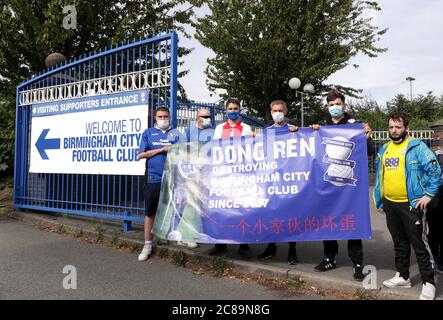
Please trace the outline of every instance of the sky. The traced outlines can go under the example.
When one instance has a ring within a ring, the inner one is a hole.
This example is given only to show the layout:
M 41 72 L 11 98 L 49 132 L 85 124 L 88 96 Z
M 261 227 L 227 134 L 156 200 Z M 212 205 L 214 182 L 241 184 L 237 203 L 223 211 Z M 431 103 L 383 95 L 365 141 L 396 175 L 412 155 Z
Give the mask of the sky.
M 388 28 L 387 33 L 376 43 L 377 47 L 388 48 L 387 52 L 379 54 L 378 58 L 369 58 L 361 53 L 349 61 L 349 66 L 331 75 L 324 83 L 331 83 L 363 90 L 363 96 L 376 101 L 383 106 L 397 94 L 404 94 L 409 97 L 411 83 L 413 97 L 430 91 L 439 96 L 443 94 L 443 0 L 377 0 L 382 11 L 366 13 L 373 18 L 373 23 L 381 29 Z M 220 99 L 218 95 L 210 92 L 205 83 L 206 78 L 204 71 L 207 65 L 206 58 L 215 56 L 211 50 L 200 45 L 198 41 L 193 38 L 189 40 L 182 37 L 179 45 L 194 48 L 193 52 L 184 59 L 185 64 L 182 68 L 190 70 L 189 74 L 179 80 L 184 86 L 190 99 L 205 102 L 215 102 Z M 210 12 L 206 7 L 196 10 L 197 16 Z M 408 76 L 417 79 L 412 82 L 405 80 Z M 359 68 L 355 69 L 352 64 L 358 64 Z M 190 27 L 189 32 L 193 36 L 193 31 Z

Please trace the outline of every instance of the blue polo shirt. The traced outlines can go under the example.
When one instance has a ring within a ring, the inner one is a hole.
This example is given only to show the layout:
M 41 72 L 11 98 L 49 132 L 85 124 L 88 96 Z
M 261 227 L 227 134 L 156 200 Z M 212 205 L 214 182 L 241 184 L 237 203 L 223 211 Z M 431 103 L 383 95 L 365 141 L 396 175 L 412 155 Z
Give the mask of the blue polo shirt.
M 143 132 L 139 148 L 139 153 L 144 152 L 149 150 L 153 150 L 160 149 L 165 146 L 174 144 L 177 140 L 176 137 L 170 136 L 168 138 L 168 133 L 173 129 L 171 128 L 165 131 L 160 130 L 156 127 L 152 127 L 147 129 Z M 167 153 L 162 152 L 146 160 L 146 176 L 148 184 L 155 183 L 160 183 L 162 179 L 162 176 L 166 159 Z
M 212 126 L 204 129 L 199 128 L 195 126 L 194 126 L 190 128 L 189 127 L 185 129 L 186 142 L 191 142 L 196 141 L 203 142 L 208 142 L 213 139 L 212 138 L 214 130 Z

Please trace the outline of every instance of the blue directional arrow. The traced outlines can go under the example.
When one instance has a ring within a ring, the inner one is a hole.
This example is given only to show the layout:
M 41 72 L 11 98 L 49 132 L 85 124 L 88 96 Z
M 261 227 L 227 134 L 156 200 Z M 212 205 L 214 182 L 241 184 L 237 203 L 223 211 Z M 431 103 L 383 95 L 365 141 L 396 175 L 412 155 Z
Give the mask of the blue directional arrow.
M 45 139 L 50 129 L 44 129 L 40 135 L 35 145 L 42 159 L 47 160 L 49 159 L 45 151 L 45 150 L 50 149 L 60 149 L 60 138 L 56 139 Z

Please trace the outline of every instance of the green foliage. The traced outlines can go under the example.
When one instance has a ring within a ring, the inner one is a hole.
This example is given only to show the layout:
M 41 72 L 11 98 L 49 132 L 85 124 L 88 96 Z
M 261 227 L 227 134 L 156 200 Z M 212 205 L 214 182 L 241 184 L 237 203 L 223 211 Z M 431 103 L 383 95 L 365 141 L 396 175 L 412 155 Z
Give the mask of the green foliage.
M 0 173 L 0 191 L 5 189 L 6 188 L 12 188 L 13 186 L 13 177 L 9 175 L 2 176 Z
M 306 281 L 303 279 L 302 279 L 300 275 L 296 275 L 295 277 L 289 279 L 288 281 L 288 285 L 293 288 L 298 289 L 300 289 L 306 286 Z
M 63 53 L 68 59 L 89 54 L 97 50 L 112 46 L 138 38 L 147 34 L 153 35 L 174 30 L 187 37 L 184 26 L 189 23 L 193 13 L 193 6 L 186 4 L 185 0 L 81 0 L 5 0 L 0 3 L 0 111 L 2 115 L 2 120 L 0 124 L 0 174 L 11 174 L 13 168 L 15 113 L 15 89 L 17 85 L 32 75 L 45 69 L 44 61 L 48 54 L 55 52 Z M 63 29 L 63 21 L 69 13 L 63 13 L 63 7 L 74 4 L 77 14 L 77 29 Z M 179 57 L 187 54 L 192 50 L 184 48 L 179 48 Z M 182 71 L 179 75 L 184 75 L 187 71 Z M 186 95 L 182 87 L 180 93 Z
M 0 112 L 2 119 L 0 122 L 0 177 L 8 175 L 12 173 L 13 164 L 14 160 L 14 149 L 15 129 L 14 131 L 15 123 L 15 119 L 14 108 L 11 108 L 15 101 L 8 103 L 7 99 L 0 95 Z
M 63 234 L 69 233 L 69 227 L 66 226 L 62 224 L 61 223 L 58 227 L 57 232 Z
M 224 97 L 236 97 L 244 101 L 249 113 L 270 120 L 269 105 L 272 100 L 279 99 L 294 101 L 294 93 L 287 84 L 289 79 L 297 75 L 304 83 L 311 82 L 316 88 L 316 94 L 320 96 L 330 86 L 323 83 L 330 75 L 346 66 L 349 60 L 359 52 L 371 57 L 375 57 L 386 49 L 374 47 L 374 43 L 387 31 L 373 26 L 370 19 L 363 16 L 365 10 L 380 10 L 376 2 L 345 0 L 275 0 L 271 1 L 255 0 L 212 0 L 207 2 L 212 14 L 198 19 L 195 25 L 197 31 L 196 37 L 204 46 L 213 49 L 215 58 L 208 59 L 209 65 L 206 70 L 208 78 L 207 84 L 210 90 L 225 90 Z M 312 123 L 322 111 L 316 97 L 307 102 L 308 110 L 312 110 L 313 115 L 308 114 L 306 120 Z M 359 90 L 339 87 L 343 92 L 353 95 L 357 94 Z M 298 112 L 292 107 L 289 114 L 292 119 Z
M 355 118 L 368 123 L 372 127 L 370 128 L 384 130 L 387 128 L 387 123 L 388 117 L 386 111 L 379 106 L 376 101 L 366 99 L 358 101 L 349 103 L 352 107 L 349 113 Z
M 304 110 L 305 126 L 318 123 L 321 121 L 330 117 L 328 110 L 326 106 L 326 102 L 325 98 L 321 97 L 317 97 L 313 96 L 308 98 L 304 103 Z M 301 114 L 300 109 L 301 107 L 299 103 L 295 119 L 300 119 L 300 121 L 297 121 L 299 125 L 301 122 Z
M 435 121 L 443 118 L 443 96 L 439 97 L 433 95 L 431 91 L 424 95 L 419 95 L 411 101 L 401 94 L 396 95 L 395 98 L 388 102 L 387 103 L 386 107 L 382 107 L 375 101 L 367 99 L 352 101 L 349 103 L 352 107 L 350 112 L 352 116 L 358 119 L 369 123 L 373 129 L 386 130 L 388 124 L 389 114 L 396 112 L 405 112 L 409 118 L 409 129 L 428 128 L 431 123 Z
M 119 243 L 119 241 L 121 234 L 120 230 L 116 229 L 115 228 L 112 232 L 110 243 L 112 245 L 117 246 Z
M 374 300 L 376 299 L 369 291 L 361 289 L 357 289 L 356 291 L 355 289 L 354 296 L 357 298 L 361 300 Z
M 105 230 L 101 224 L 96 224 L 94 227 L 94 229 L 96 233 L 96 241 L 98 242 L 104 239 L 104 232 Z
M 232 267 L 231 266 L 225 258 L 217 256 L 213 258 L 209 266 L 210 271 L 214 273 L 217 276 L 222 276 L 228 268 Z
M 0 44 L 0 68 L 2 76 L 16 83 L 34 73 L 45 69 L 44 62 L 47 55 L 53 52 L 59 52 L 70 58 L 86 55 L 100 48 L 108 47 L 149 34 L 156 34 L 172 30 L 176 30 L 189 37 L 185 32 L 183 25 L 188 23 L 194 11 L 178 6 L 183 4 L 185 0 L 121 0 L 117 1 L 99 0 L 92 1 L 84 0 L 65 1 L 61 0 L 38 0 L 30 2 L 23 0 L 5 0 L 0 12 L 1 30 L 2 40 Z M 65 5 L 74 5 L 77 12 L 77 29 L 63 29 L 63 19 L 67 16 L 62 11 Z M 189 52 L 182 50 L 182 54 Z
M 179 266 L 185 267 L 188 260 L 188 256 L 182 251 L 174 251 L 172 255 L 173 260 L 176 265 Z

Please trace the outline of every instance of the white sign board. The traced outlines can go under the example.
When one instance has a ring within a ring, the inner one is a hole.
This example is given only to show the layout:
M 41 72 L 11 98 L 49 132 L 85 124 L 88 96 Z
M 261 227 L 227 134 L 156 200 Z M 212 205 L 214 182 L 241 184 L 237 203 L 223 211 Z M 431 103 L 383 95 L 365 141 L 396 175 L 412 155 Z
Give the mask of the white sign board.
M 37 173 L 107 174 L 120 175 L 143 175 L 145 171 L 145 162 L 137 159 L 139 145 L 143 131 L 148 127 L 148 102 L 146 90 L 139 90 L 114 94 L 96 96 L 32 105 L 31 145 L 30 172 Z

